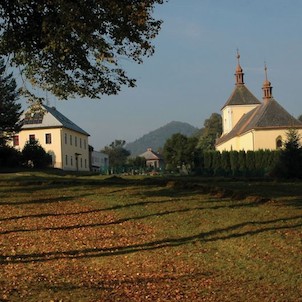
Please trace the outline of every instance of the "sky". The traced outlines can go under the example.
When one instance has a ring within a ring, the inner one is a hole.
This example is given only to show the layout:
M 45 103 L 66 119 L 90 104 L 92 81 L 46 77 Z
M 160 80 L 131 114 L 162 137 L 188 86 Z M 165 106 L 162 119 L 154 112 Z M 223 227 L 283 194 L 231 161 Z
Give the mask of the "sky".
M 244 79 L 246 85 L 253 94 L 261 100 L 262 96 L 261 88 L 265 77 L 264 70 L 265 62 L 268 69 L 268 78 L 273 87 L 273 96 L 287 111 L 296 117 L 302 114 L 302 96 L 301 91 L 302 69 L 302 0 L 170 0 L 165 4 L 156 6 L 154 17 L 163 20 L 162 30 L 154 41 L 155 52 L 152 57 L 144 59 L 144 63 L 140 65 L 126 60 L 121 61 L 129 76 L 137 79 L 137 88 L 123 87 L 119 95 L 103 96 L 101 100 L 80 99 L 58 100 L 48 94 L 49 105 L 54 106 L 62 113 L 90 134 L 89 143 L 97 151 L 119 138 L 129 143 L 154 130 L 172 121 L 186 122 L 200 129 L 208 117 L 215 112 L 220 113 L 220 110 L 233 91 L 235 82 L 234 72 L 237 65 L 236 52 L 239 48 L 241 66 L 245 74 Z M 26 100 L 21 100 L 23 106 L 26 106 Z

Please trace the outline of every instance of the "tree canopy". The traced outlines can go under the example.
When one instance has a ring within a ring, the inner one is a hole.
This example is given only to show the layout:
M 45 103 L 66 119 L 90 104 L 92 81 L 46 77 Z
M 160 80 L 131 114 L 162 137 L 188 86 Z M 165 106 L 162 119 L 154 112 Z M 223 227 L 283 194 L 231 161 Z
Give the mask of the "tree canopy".
M 207 151 L 211 150 L 215 150 L 215 142 L 217 138 L 221 135 L 222 131 L 222 119 L 220 114 L 216 113 L 212 113 L 210 117 L 209 118 L 205 120 L 204 125 L 203 131 L 198 143 L 198 147 L 203 150 Z
M 102 150 L 101 151 L 109 156 L 109 165 L 114 171 L 118 171 L 121 167 L 125 165 L 128 157 L 130 154 L 130 152 L 124 148 L 124 147 L 126 143 L 124 140 L 116 140 L 113 142 L 108 146 L 107 146 Z
M 15 132 L 19 130 L 19 123 L 18 123 L 21 112 L 21 104 L 17 103 L 18 97 L 18 92 L 16 88 L 16 82 L 14 78 L 13 79 L 12 74 L 6 75 L 5 71 L 6 69 L 4 63 L 4 61 L 1 57 L 0 62 L 0 96 L 1 94 L 0 101 L 0 146 L 5 146 L 6 142 L 13 134 Z
M 188 137 L 182 134 L 178 133 L 172 135 L 166 142 L 163 149 L 163 153 L 165 161 L 167 165 L 167 168 L 175 171 L 180 170 L 183 166 L 190 170 L 194 165 L 194 163 L 196 152 L 197 137 Z
M 128 77 L 120 62 L 120 58 L 126 58 L 139 63 L 143 62 L 143 57 L 153 55 L 154 47 L 151 43 L 160 30 L 161 21 L 155 19 L 152 15 L 156 4 L 162 4 L 165 0 L 75 0 L 3 0 L 0 4 L 0 55 L 7 56 L 11 65 L 19 67 L 23 76 L 33 85 L 49 91 L 61 99 L 78 96 L 83 97 L 99 98 L 104 94 L 116 94 L 124 84 L 132 88 L 135 84 L 135 80 Z

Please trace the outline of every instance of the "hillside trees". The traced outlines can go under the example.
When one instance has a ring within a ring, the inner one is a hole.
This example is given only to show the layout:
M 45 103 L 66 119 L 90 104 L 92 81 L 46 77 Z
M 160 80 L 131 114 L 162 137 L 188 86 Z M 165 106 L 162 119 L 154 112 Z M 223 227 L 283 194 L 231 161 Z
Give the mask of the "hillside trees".
M 21 104 L 17 103 L 18 99 L 18 93 L 16 87 L 16 82 L 14 78 L 13 79 L 12 74 L 5 75 L 5 67 L 4 60 L 2 57 L 0 60 L 0 96 L 1 94 L 0 101 L 0 147 L 5 146 L 8 139 L 10 139 L 14 132 L 19 131 L 19 126 L 18 122 L 21 114 Z
M 152 16 L 156 4 L 163 4 L 164 0 L 122 0 L 113 0 L 107 1 L 93 0 L 89 1 L 81 0 L 76 1 L 56 0 L 33 0 L 29 1 L 13 0 L 3 0 L 0 4 L 0 55 L 7 56 L 11 65 L 20 68 L 22 75 L 33 85 L 49 91 L 59 98 L 64 99 L 75 96 L 97 98 L 104 94 L 117 94 L 123 84 L 133 88 L 135 80 L 128 77 L 120 62 L 124 58 L 142 64 L 144 56 L 151 56 L 154 52 L 152 41 L 159 32 L 162 22 Z

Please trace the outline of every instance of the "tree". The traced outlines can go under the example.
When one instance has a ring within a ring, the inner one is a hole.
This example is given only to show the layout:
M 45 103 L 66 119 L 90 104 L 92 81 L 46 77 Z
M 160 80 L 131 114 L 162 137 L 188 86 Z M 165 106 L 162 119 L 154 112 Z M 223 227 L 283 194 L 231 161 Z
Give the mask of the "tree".
M 143 157 L 137 156 L 135 157 L 129 157 L 127 160 L 127 165 L 129 169 L 133 172 L 137 171 L 141 172 L 146 169 L 146 159 Z
M 285 142 L 284 149 L 281 150 L 279 158 L 276 165 L 273 170 L 272 174 L 278 177 L 285 178 L 302 178 L 302 147 L 300 142 L 301 138 L 297 130 L 295 129 L 289 129 L 286 134 L 287 138 Z
M 0 60 L 0 95 L 1 93 L 0 102 L 0 147 L 5 146 L 7 141 L 13 134 L 13 133 L 18 131 L 20 126 L 18 122 L 21 114 L 21 104 L 17 103 L 18 97 L 18 93 L 16 89 L 16 81 L 12 78 L 12 74 L 6 75 L 5 76 L 5 72 L 6 68 L 2 57 Z
M 215 150 L 215 143 L 217 138 L 221 135 L 222 131 L 222 119 L 220 114 L 216 113 L 212 113 L 210 117 L 211 118 L 206 119 L 204 123 L 204 127 L 198 143 L 198 148 L 199 148 L 205 151 L 214 150 Z
M 163 154 L 165 161 L 167 165 L 167 168 L 175 171 L 180 170 L 183 166 L 187 169 L 191 169 L 194 165 L 196 157 L 196 151 L 197 137 L 191 137 L 189 138 L 182 134 L 178 133 L 171 136 L 166 142 L 163 148 Z
M 47 153 L 37 140 L 32 140 L 34 141 L 27 141 L 22 151 L 22 154 L 23 160 L 26 165 L 30 167 L 39 168 L 44 168 L 51 165 L 52 161 L 52 159 L 51 155 Z
M 116 140 L 113 142 L 108 146 L 107 146 L 102 150 L 101 151 L 109 156 L 109 163 L 110 167 L 115 171 L 113 172 L 120 172 L 122 167 L 126 164 L 127 159 L 130 154 L 130 152 L 124 148 L 124 147 L 126 143 L 124 140 Z
M 115 94 L 120 90 L 122 85 L 135 86 L 135 80 L 128 77 L 125 71 L 121 66 L 120 60 L 125 58 L 142 64 L 143 57 L 153 55 L 154 47 L 151 43 L 158 33 L 162 22 L 154 19 L 152 15 L 156 4 L 163 4 L 164 0 L 104 0 L 75 0 L 30 0 L 2 0 L 0 6 L 0 55 L 8 56 L 12 65 L 21 68 L 21 72 L 32 84 L 50 92 L 62 100 L 75 96 L 97 98 L 104 94 Z

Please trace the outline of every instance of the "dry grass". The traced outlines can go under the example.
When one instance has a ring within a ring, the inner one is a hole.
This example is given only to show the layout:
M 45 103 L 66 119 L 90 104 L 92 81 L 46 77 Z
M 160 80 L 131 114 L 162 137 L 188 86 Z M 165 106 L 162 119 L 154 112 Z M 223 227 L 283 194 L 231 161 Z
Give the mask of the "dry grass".
M 302 301 L 302 253 L 302 183 L 240 182 L 187 179 L 135 179 L 88 177 L 24 173 L 18 175 L 0 175 L 0 301 L 160 301 Z

